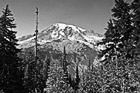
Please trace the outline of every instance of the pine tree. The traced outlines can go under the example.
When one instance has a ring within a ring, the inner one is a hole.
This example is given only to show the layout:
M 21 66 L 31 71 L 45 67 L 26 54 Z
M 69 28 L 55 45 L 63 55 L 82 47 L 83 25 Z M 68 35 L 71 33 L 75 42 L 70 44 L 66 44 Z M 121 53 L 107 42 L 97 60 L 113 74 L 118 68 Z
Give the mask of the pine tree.
M 10 9 L 9 8 L 9 4 L 8 6 L 7 4 L 5 9 L 3 9 L 2 13 L 3 13 L 1 17 L 0 18 L 0 90 L 3 89 L 5 93 L 9 93 L 19 90 L 23 89 L 22 88 L 22 75 L 23 77 L 22 73 L 19 68 L 20 68 L 20 64 L 21 60 L 18 56 L 18 54 L 21 50 L 17 48 L 18 44 L 17 43 L 18 40 L 16 38 L 16 31 L 14 31 L 12 30 L 16 28 L 16 24 L 14 24 L 14 19 L 13 14 L 12 14 Z
M 76 73 L 75 71 L 76 77 L 74 83 L 74 89 L 75 93 L 77 93 L 78 92 L 80 80 L 78 67 L 78 63 L 77 62 L 76 69 Z
M 113 17 L 108 23 L 108 28 L 106 28 L 107 31 L 105 33 L 105 37 L 102 41 L 102 42 L 97 43 L 100 45 L 105 45 L 105 49 L 101 51 L 99 58 L 100 56 L 100 58 L 104 56 L 105 56 L 105 60 L 109 60 L 113 59 L 113 56 L 118 58 L 123 55 L 126 59 L 129 59 L 134 57 L 131 55 L 131 51 L 130 51 L 132 47 L 131 45 L 132 33 L 133 30 L 131 17 L 130 12 L 130 7 L 129 3 L 125 2 L 122 0 L 115 0 L 115 6 L 112 10 L 113 14 L 112 12 L 112 17 Z M 107 62 L 109 61 L 104 61 Z M 131 47 L 128 47 L 129 46 Z
M 136 53 L 139 51 L 138 44 L 139 39 L 138 38 L 138 34 L 137 32 L 138 26 L 136 26 L 136 24 L 138 21 L 140 19 L 134 17 L 138 16 L 134 13 L 136 10 L 134 7 L 136 7 L 136 2 L 139 0 L 134 0 L 134 1 L 130 7 L 129 3 L 125 2 L 122 0 L 115 0 L 115 6 L 112 10 L 113 14 L 112 13 L 113 19 L 108 23 L 108 27 L 107 30 L 105 34 L 105 37 L 102 42 L 98 43 L 102 45 L 104 44 L 106 47 L 106 49 L 101 51 L 100 58 L 106 55 L 105 60 L 103 60 L 103 72 L 106 73 L 104 76 L 110 79 L 103 78 L 105 83 L 106 83 L 102 89 L 106 92 L 124 93 L 128 92 L 129 93 L 135 93 L 133 92 L 139 93 L 139 88 L 140 84 L 139 79 L 140 74 L 139 71 L 139 64 L 136 60 L 138 54 Z M 133 9 L 132 10 L 132 5 L 133 7 Z

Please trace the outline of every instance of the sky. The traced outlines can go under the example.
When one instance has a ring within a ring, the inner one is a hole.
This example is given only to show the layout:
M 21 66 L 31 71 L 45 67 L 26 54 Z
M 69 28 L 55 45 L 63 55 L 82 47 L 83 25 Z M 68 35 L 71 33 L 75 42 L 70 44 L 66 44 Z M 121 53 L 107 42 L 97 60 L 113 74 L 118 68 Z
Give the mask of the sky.
M 0 0 L 0 15 L 2 15 L 2 11 L 4 7 L 5 9 L 6 4 L 9 4 L 9 6 L 12 12 L 15 19 L 15 23 L 17 24 L 17 29 L 16 27 L 17 33 L 17 38 L 18 38 L 25 35 L 34 34 L 36 23 L 35 25 L 36 20 L 36 16 L 35 12 L 37 6 L 39 10 L 39 32 L 40 32 L 55 23 L 61 22 L 62 23 L 73 24 L 89 30 L 95 30 L 93 31 L 100 34 L 104 34 L 105 32 L 105 28 L 107 27 L 107 23 L 111 17 L 111 9 L 113 8 L 115 0 Z M 127 0 L 129 1 L 131 0 Z

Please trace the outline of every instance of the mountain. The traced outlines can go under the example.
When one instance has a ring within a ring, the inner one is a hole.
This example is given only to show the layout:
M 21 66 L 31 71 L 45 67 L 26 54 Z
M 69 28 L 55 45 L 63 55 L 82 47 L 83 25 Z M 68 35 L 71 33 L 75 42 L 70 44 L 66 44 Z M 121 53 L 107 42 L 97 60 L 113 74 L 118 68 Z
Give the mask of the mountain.
M 81 68 L 87 68 L 89 61 L 91 62 L 95 62 L 95 59 L 97 55 L 97 52 L 100 48 L 95 44 L 99 41 L 102 40 L 103 36 L 97 33 L 96 33 L 92 30 L 87 30 L 83 28 L 73 25 L 61 23 L 57 23 L 52 25 L 46 29 L 38 33 L 38 48 L 39 52 L 38 52 L 41 59 L 45 59 L 46 56 L 50 57 L 56 60 L 60 60 L 63 54 L 63 50 L 65 45 L 67 56 L 68 61 L 72 63 L 73 65 L 77 62 L 73 62 L 75 61 L 74 58 L 77 57 L 79 58 L 79 66 L 81 66 Z M 31 50 L 33 51 L 35 44 L 35 36 L 33 35 L 27 35 L 29 36 L 24 36 L 20 38 L 19 39 L 19 47 L 24 49 L 22 50 L 24 51 Z

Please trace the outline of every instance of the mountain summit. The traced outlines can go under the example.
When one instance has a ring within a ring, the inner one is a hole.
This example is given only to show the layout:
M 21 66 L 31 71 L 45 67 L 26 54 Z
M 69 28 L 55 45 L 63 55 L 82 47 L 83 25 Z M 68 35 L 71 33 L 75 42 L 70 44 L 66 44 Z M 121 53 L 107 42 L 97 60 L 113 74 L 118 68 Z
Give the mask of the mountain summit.
M 95 47 L 96 42 L 102 39 L 104 37 L 101 35 L 96 33 L 95 34 L 93 30 L 87 30 L 77 26 L 61 23 L 56 23 L 52 25 L 38 34 L 38 42 L 40 45 L 51 42 L 65 42 L 63 41 L 68 40 L 74 42 L 78 42 L 88 46 L 88 47 L 93 48 Z M 35 36 L 33 35 L 27 35 L 29 36 L 24 36 L 19 39 L 19 43 L 21 48 L 28 48 L 34 46 L 34 40 Z

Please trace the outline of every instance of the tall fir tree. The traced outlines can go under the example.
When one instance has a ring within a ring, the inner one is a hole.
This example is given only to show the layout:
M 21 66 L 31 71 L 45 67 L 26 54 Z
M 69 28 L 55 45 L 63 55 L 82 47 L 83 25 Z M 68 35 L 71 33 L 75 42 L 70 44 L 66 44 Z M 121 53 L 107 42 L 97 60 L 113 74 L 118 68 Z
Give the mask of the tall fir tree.
M 78 64 L 77 62 L 76 68 L 75 72 L 76 70 L 75 75 L 76 77 L 74 83 L 74 89 L 75 93 L 78 93 L 80 80 L 79 73 Z
M 102 42 L 97 43 L 100 45 L 104 45 L 105 47 L 105 49 L 101 51 L 99 58 L 103 57 L 104 55 L 105 57 L 105 59 L 103 60 L 110 60 L 114 57 L 113 56 L 118 58 L 123 55 L 126 59 L 133 58 L 132 54 L 131 56 L 131 51 L 130 51 L 132 47 L 131 46 L 132 32 L 133 28 L 132 26 L 132 22 L 130 12 L 130 7 L 129 3 L 128 3 L 123 0 L 115 0 L 115 6 L 112 10 L 113 14 L 112 12 L 112 18 L 108 23 L 108 27 L 106 28 L 105 37 L 102 41 Z M 110 61 L 103 61 L 105 62 L 109 62 Z M 129 45 L 130 47 L 128 47 Z
M 135 93 L 133 92 L 139 93 L 139 84 L 140 86 L 139 78 L 139 66 L 136 66 L 140 63 L 136 64 L 138 61 L 134 60 L 136 59 L 136 52 L 140 51 L 139 50 L 138 46 L 138 24 L 136 27 L 136 25 L 138 22 L 138 16 L 137 18 L 135 17 L 139 15 L 134 13 L 138 8 L 136 9 L 139 0 L 133 0 L 135 1 L 131 4 L 134 6 L 129 6 L 131 5 L 123 0 L 115 0 L 115 6 L 112 10 L 112 17 L 113 17 L 108 24 L 108 26 L 107 30 L 105 34 L 105 37 L 102 42 L 101 42 L 98 44 L 105 45 L 105 49 L 100 52 L 99 58 L 105 56 L 105 58 L 102 62 L 103 67 L 106 74 L 103 76 L 110 78 L 106 80 L 107 79 L 103 78 L 104 79 L 106 84 L 105 85 L 104 91 L 106 92 L 125 93 Z M 135 6 L 135 10 L 134 8 Z
M 18 40 L 16 38 L 16 31 L 13 30 L 16 28 L 16 24 L 14 23 L 14 19 L 13 14 L 12 14 L 10 9 L 9 8 L 9 4 L 8 6 L 7 4 L 5 9 L 3 9 L 2 13 L 3 13 L 1 17 L 0 18 L 0 90 L 2 89 L 6 93 L 14 93 L 14 91 L 21 90 L 22 86 L 22 76 L 23 76 L 21 71 L 19 70 L 20 66 L 21 59 L 18 56 L 18 54 L 21 50 L 17 48 L 18 44 L 17 43 Z

